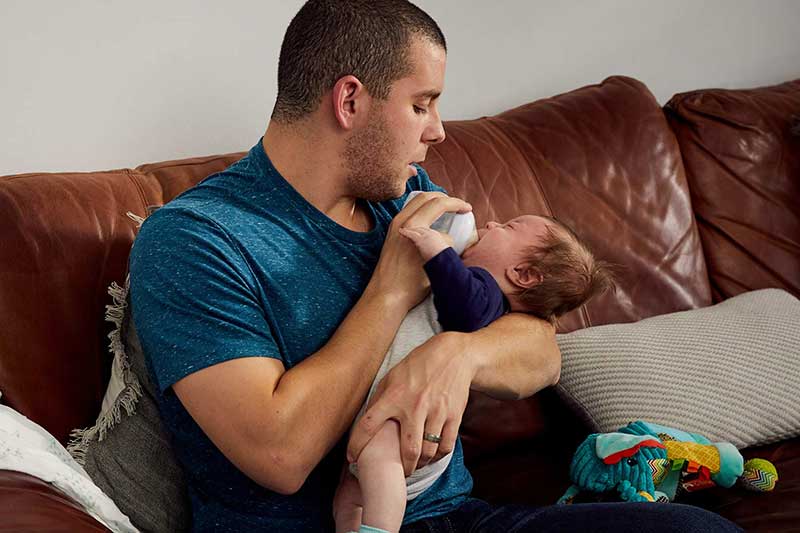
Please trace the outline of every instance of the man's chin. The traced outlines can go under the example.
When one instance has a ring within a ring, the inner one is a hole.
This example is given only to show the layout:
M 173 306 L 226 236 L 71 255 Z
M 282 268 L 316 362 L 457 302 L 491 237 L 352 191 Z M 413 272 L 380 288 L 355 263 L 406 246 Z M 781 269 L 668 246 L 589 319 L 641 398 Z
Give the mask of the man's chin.
M 408 179 L 403 180 L 398 180 L 398 184 L 392 192 L 388 193 L 388 191 L 386 196 L 382 201 L 394 200 L 399 198 L 403 196 L 407 189 L 407 183 Z

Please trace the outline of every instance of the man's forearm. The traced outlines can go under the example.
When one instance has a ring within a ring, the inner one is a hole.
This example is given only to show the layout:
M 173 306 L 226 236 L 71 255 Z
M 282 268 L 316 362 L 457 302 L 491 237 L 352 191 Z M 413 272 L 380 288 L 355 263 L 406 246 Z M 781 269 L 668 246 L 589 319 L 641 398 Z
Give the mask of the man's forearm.
M 308 358 L 282 375 L 272 395 L 275 417 L 272 423 L 273 429 L 265 445 L 292 455 L 288 460 L 304 472 L 309 472 L 322 459 L 348 428 L 360 408 L 385 354 L 408 310 L 403 304 L 368 288 L 325 346 Z
M 553 385 L 559 380 L 561 364 L 561 355 L 555 340 L 555 330 L 553 326 L 542 320 L 520 313 L 511 313 L 500 318 L 485 328 L 469 334 L 466 347 L 476 365 L 476 371 L 471 388 L 499 399 L 516 399 L 528 397 L 545 387 Z

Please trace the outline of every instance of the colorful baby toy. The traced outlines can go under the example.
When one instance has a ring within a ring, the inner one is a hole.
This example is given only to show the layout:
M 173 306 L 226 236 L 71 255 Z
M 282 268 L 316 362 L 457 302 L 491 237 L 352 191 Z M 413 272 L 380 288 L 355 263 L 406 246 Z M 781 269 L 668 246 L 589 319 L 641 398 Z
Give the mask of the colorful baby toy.
M 741 454 L 732 444 L 724 442 L 713 443 L 703 436 L 647 422 L 633 422 L 614 433 L 592 434 L 576 449 L 569 472 L 573 484 L 558 501 L 563 504 L 573 503 L 576 496 L 583 491 L 599 494 L 615 490 L 623 501 L 636 502 L 673 501 L 679 490 L 689 492 L 717 485 L 728 488 L 737 482 L 746 489 L 764 492 L 773 490 L 778 479 L 774 465 L 763 459 L 751 459 L 745 463 Z

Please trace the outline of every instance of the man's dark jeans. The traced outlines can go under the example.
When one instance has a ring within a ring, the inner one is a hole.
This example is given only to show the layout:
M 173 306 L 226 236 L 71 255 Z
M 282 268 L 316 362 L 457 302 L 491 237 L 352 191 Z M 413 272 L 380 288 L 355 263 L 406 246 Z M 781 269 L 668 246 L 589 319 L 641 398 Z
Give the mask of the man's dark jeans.
M 515 505 L 494 506 L 478 499 L 470 499 L 458 509 L 447 514 L 418 521 L 402 528 L 400 533 L 487 533 L 576 532 L 643 533 L 726 532 L 743 531 L 738 526 L 720 516 L 700 508 L 678 504 L 654 503 L 593 503 L 566 505 L 556 505 L 538 508 Z

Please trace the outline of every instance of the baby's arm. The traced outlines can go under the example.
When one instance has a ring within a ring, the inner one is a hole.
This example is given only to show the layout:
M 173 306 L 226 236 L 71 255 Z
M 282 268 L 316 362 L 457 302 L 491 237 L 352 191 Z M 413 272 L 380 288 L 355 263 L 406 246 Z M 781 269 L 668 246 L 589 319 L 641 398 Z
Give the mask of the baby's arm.
M 425 261 L 425 270 L 430 280 L 439 322 L 445 330 L 469 332 L 482 328 L 501 316 L 507 311 L 506 300 L 496 280 L 484 269 L 477 267 L 466 267 L 454 250 L 447 242 L 447 236 L 437 231 L 423 227 L 400 229 L 401 234 L 413 241 Z
M 395 420 L 388 420 L 364 448 L 356 461 L 364 506 L 363 511 L 362 524 L 392 532 L 399 531 L 405 513 L 407 497 L 407 490 L 400 449 L 400 426 Z
M 362 518 L 363 503 L 361 491 L 358 480 L 350 472 L 346 464 L 345 464 L 338 487 L 337 487 L 333 502 L 333 512 L 336 528 L 336 533 L 345 533 L 359 530 Z
M 407 495 L 406 482 L 400 452 L 399 423 L 389 419 L 363 449 L 356 462 L 358 475 L 358 480 L 348 471 L 344 472 L 334 499 L 334 516 L 337 533 L 357 531 L 362 524 L 390 532 L 398 532 L 401 526 L 406 506 Z
M 432 229 L 428 227 L 413 227 L 411 228 L 400 228 L 399 233 L 409 239 L 414 243 L 421 255 L 424 262 L 428 261 L 447 248 L 452 246 L 453 242 L 452 238 L 448 235 Z

